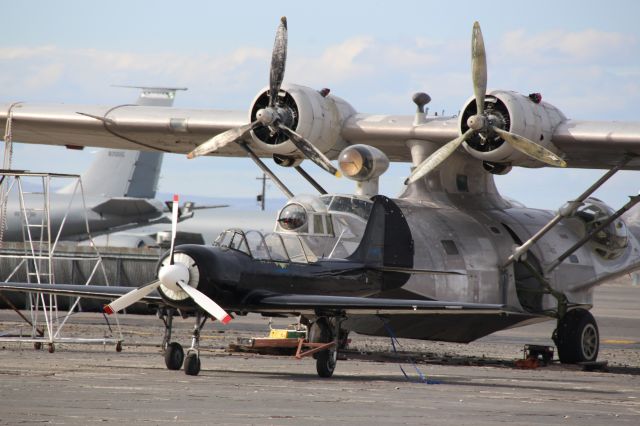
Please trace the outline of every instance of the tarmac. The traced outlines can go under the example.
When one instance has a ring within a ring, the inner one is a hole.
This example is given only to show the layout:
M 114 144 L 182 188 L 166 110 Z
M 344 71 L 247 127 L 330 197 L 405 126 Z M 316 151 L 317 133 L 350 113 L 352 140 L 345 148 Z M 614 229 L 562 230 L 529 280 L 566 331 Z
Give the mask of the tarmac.
M 200 376 L 186 376 L 183 371 L 167 371 L 159 346 L 163 330 L 161 322 L 153 316 L 120 315 L 120 322 L 125 343 L 123 352 L 117 353 L 113 345 L 57 344 L 55 353 L 33 349 L 32 343 L 0 343 L 0 425 L 62 424 L 73 425 L 121 423 L 132 424 L 298 425 L 303 424 L 389 425 L 540 424 L 596 425 L 609 424 L 640 425 L 640 287 L 619 283 L 598 287 L 593 312 L 599 324 L 602 342 L 599 360 L 609 363 L 603 371 L 584 371 L 580 366 L 563 366 L 556 362 L 534 369 L 518 369 L 515 365 L 526 343 L 549 345 L 553 322 L 502 331 L 467 345 L 401 340 L 400 354 L 393 353 L 388 339 L 354 335 L 346 360 L 339 360 L 333 378 L 323 380 L 316 375 L 314 360 L 227 351 L 228 345 L 243 337 L 264 336 L 268 331 L 268 320 L 254 315 L 234 320 L 229 327 L 208 324 L 203 331 Z M 81 314 L 72 317 L 67 333 L 100 336 L 110 333 L 99 314 Z M 187 347 L 192 320 L 178 320 L 173 337 Z M 17 316 L 4 310 L 0 314 L 0 331 L 19 326 Z M 293 319 L 277 319 L 277 327 L 291 323 Z

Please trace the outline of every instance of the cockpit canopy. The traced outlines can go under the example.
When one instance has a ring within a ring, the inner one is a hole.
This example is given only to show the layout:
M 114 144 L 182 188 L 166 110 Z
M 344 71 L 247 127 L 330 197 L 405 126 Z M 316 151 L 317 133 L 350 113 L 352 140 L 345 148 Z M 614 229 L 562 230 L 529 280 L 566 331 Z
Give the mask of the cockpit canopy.
M 314 262 L 319 258 L 345 258 L 354 252 L 361 240 L 374 202 L 365 197 L 341 195 L 324 195 L 320 197 L 308 195 L 301 195 L 293 198 L 278 212 L 274 233 L 265 234 L 255 231 L 244 231 L 237 229 L 227 230 L 220 235 L 214 244 L 221 247 L 241 251 L 257 259 L 287 262 Z
M 212 245 L 225 249 L 229 249 L 242 252 L 258 260 L 281 262 L 312 263 L 317 261 L 317 257 L 304 243 L 298 235 L 283 235 L 276 233 L 264 233 L 254 230 L 245 231 L 238 229 L 230 229 L 221 233 Z

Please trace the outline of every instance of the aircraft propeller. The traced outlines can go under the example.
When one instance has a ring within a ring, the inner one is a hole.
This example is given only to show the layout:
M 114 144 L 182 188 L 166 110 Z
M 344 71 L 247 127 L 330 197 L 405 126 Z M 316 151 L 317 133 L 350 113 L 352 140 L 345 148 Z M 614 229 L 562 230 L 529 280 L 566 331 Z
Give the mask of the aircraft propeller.
M 500 128 L 494 125 L 490 116 L 486 113 L 484 108 L 487 85 L 487 68 L 485 47 L 479 23 L 475 22 L 473 27 L 471 52 L 472 60 L 472 79 L 477 112 L 467 120 L 468 130 L 457 138 L 442 146 L 415 168 L 404 184 L 413 183 L 429 173 L 437 167 L 447 158 L 465 141 L 477 133 L 487 136 L 496 133 L 515 149 L 537 160 L 553 166 L 566 167 L 566 162 L 555 154 L 533 141 Z
M 338 177 L 340 173 L 331 163 L 329 159 L 309 141 L 301 135 L 297 133 L 284 124 L 284 117 L 286 113 L 280 104 L 279 93 L 284 77 L 287 52 L 287 22 L 286 17 L 282 17 L 276 33 L 272 54 L 269 88 L 269 105 L 256 112 L 256 120 L 249 124 L 234 128 L 217 135 L 201 144 L 186 156 L 190 159 L 214 152 L 233 142 L 241 143 L 250 132 L 261 126 L 267 126 L 273 134 L 280 132 L 284 133 L 305 157 L 313 162 L 326 171 Z
M 158 280 L 147 285 L 133 290 L 120 297 L 109 304 L 104 306 L 104 311 L 109 314 L 119 311 L 137 302 L 155 290 L 162 284 L 166 287 L 175 291 L 181 290 L 188 294 L 199 307 L 224 324 L 228 323 L 233 318 L 216 303 L 207 296 L 195 288 L 188 285 L 189 277 L 189 271 L 187 266 L 180 262 L 174 262 L 174 251 L 179 209 L 179 196 L 174 194 L 172 212 L 172 228 L 169 261 L 167 265 L 163 264 L 158 271 Z

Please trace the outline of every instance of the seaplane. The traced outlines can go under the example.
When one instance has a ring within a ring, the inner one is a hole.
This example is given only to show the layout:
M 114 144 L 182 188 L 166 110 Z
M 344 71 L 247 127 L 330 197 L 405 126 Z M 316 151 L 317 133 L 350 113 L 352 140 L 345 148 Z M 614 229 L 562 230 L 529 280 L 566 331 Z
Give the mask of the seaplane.
M 317 344 L 316 369 L 320 377 L 332 377 L 346 335 L 351 332 L 407 338 L 466 343 L 500 330 L 552 319 L 557 325 L 552 337 L 561 363 L 595 362 L 599 349 L 599 329 L 591 312 L 594 286 L 640 268 L 640 221 L 630 211 L 640 200 L 637 194 L 616 210 L 591 195 L 619 170 L 640 170 L 640 122 L 572 121 L 537 93 L 523 94 L 506 90 L 487 90 L 487 68 L 485 47 L 479 23 L 473 25 L 471 44 L 472 96 L 463 103 L 458 116 L 430 116 L 424 112 L 431 96 L 421 91 L 412 96 L 415 112 L 407 115 L 362 114 L 329 90 L 284 83 L 288 30 L 283 17 L 276 31 L 268 86 L 257 94 L 248 111 L 198 110 L 123 105 L 117 106 L 14 104 L 0 105 L 0 125 L 10 121 L 15 142 L 155 150 L 190 156 L 247 156 L 264 171 L 289 199 L 276 216 L 273 233 L 234 229 L 224 231 L 212 245 L 175 245 L 178 198 L 174 203 L 171 247 L 157 263 L 157 280 L 137 288 L 1 282 L 0 290 L 76 296 L 107 300 L 104 311 L 112 314 L 140 301 L 158 306 L 165 328 L 163 344 L 166 368 L 196 375 L 200 372 L 199 335 L 208 317 L 225 324 L 247 313 L 296 316 L 308 327 L 308 342 Z M 566 167 L 603 169 L 603 176 L 592 184 L 576 190 L 576 197 L 555 211 L 529 208 L 498 193 L 493 176 L 507 174 L 515 167 Z M 393 198 L 378 193 L 378 181 L 391 161 L 411 163 L 403 193 Z M 343 175 L 356 183 L 354 194 L 330 194 L 301 165 L 305 159 L 334 175 Z M 278 166 L 295 168 L 318 194 L 293 194 L 262 159 L 271 157 Z M 196 319 L 187 355 L 180 344 L 172 339 L 172 318 L 176 313 Z

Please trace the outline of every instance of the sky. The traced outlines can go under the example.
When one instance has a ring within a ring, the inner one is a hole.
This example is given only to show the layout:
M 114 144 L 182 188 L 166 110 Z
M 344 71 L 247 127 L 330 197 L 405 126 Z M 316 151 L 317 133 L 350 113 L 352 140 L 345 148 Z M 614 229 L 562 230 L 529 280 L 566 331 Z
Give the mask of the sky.
M 11 2 L 4 0 L 0 33 L 0 103 L 16 101 L 111 105 L 134 102 L 137 92 L 112 85 L 150 85 L 188 87 L 188 91 L 178 93 L 174 106 L 188 108 L 247 110 L 254 96 L 267 85 L 272 44 L 280 16 L 287 16 L 289 33 L 288 58 L 285 81 L 315 88 L 331 87 L 331 93 L 347 100 L 358 112 L 382 114 L 413 114 L 412 93 L 425 90 L 432 98 L 429 110 L 455 114 L 473 93 L 470 72 L 470 40 L 473 21 L 480 21 L 488 56 L 489 88 L 509 89 L 524 93 L 538 92 L 571 119 L 639 121 L 640 87 L 640 1 L 551 1 L 517 2 L 495 1 L 378 1 L 356 2 L 332 1 L 217 2 L 207 1 L 29 1 Z M 215 197 L 252 197 L 259 192 L 259 170 L 247 159 L 202 158 L 190 161 L 180 155 L 166 155 L 159 191 Z M 604 171 L 515 168 L 510 174 L 496 178 L 500 192 L 533 207 L 555 209 L 590 186 Z M 78 152 L 56 147 L 15 145 L 14 168 L 79 174 L 85 168 L 95 149 Z M 595 195 L 618 207 L 640 189 L 637 172 L 621 172 Z M 410 166 L 399 162 L 381 178 L 381 192 L 391 197 L 400 194 Z M 311 164 L 304 167 L 331 192 L 353 192 L 354 182 L 329 176 Z M 276 172 L 295 193 L 314 191 L 293 171 L 273 166 Z M 282 197 L 273 185 L 267 195 Z

